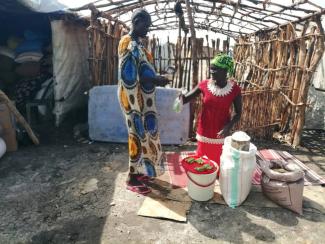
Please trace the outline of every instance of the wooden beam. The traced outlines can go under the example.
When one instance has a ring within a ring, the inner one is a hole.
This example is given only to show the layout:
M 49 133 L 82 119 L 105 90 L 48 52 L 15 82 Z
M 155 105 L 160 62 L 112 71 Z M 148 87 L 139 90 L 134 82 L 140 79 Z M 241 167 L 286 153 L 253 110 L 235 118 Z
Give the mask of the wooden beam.
M 241 3 L 237 6 L 241 7 L 237 9 L 237 12 L 240 8 L 241 10 L 248 9 L 254 11 L 256 14 L 257 10 L 259 12 L 257 13 L 266 14 L 265 12 L 272 13 L 277 13 L 277 11 L 269 9 L 260 8 L 249 5 L 243 4 Z M 297 18 L 301 18 L 300 17 L 289 13 L 286 13 L 286 16 Z M 225 5 L 225 7 L 231 10 L 233 10 L 234 5 Z M 211 2 L 215 4 L 216 2 L 217 1 L 213 2 Z M 232 6 L 232 9 L 230 9 L 230 6 Z M 275 17 L 278 18 L 280 17 Z M 195 4 L 197 4 L 196 2 Z
M 248 24 L 257 29 L 254 29 L 250 28 L 245 25 L 241 25 L 238 23 L 236 23 L 228 21 L 222 21 L 226 24 L 230 23 L 241 28 L 244 28 L 252 31 L 255 32 L 263 27 L 269 27 L 269 26 L 259 23 L 255 23 L 252 21 L 242 19 L 235 17 L 233 18 L 235 19 Z M 222 15 L 211 14 L 211 15 L 216 16 L 218 16 L 218 18 L 214 19 L 209 18 L 209 26 L 213 27 L 213 23 L 217 22 L 221 15 L 222 16 L 229 18 L 231 18 L 231 16 L 226 14 Z M 163 19 L 164 18 L 157 18 L 157 19 L 152 22 L 154 23 Z M 209 12 L 200 10 L 200 12 L 205 14 L 209 14 Z M 175 16 L 167 16 L 167 19 L 175 18 Z M 205 18 L 200 17 L 196 16 L 195 19 L 204 19 L 205 21 Z M 157 13 L 154 11 L 150 12 L 148 13 L 150 14 Z M 131 20 L 129 20 L 125 23 L 127 23 Z M 168 10 L 167 12 L 169 12 Z M 158 13 L 160 13 L 159 11 Z M 163 13 L 165 13 L 164 11 Z M 261 26 L 258 26 L 259 25 Z
M 243 9 L 238 9 L 237 12 L 242 15 L 240 18 L 248 17 L 256 20 L 259 20 L 262 19 L 251 15 L 252 14 L 256 14 L 256 10 L 252 10 L 249 12 Z M 285 18 L 278 16 L 276 16 L 272 17 L 280 20 L 288 21 L 292 21 L 291 19 Z M 264 16 L 267 15 L 267 14 L 261 11 L 261 12 L 257 13 Z M 295 18 L 297 19 L 297 17 L 292 17 Z M 229 7 L 228 7 L 229 9 L 231 8 Z M 263 20 L 262 22 L 264 22 Z M 266 22 L 268 22 L 267 20 Z
M 296 7 L 303 3 L 310 3 L 306 0 L 302 0 L 293 4 L 287 6 L 271 2 L 267 4 L 279 7 L 282 10 L 276 11 L 265 8 L 256 7 L 229 0 L 205 0 L 211 3 L 210 5 L 202 2 L 189 2 L 190 6 L 195 6 L 197 12 L 211 15 L 213 13 L 206 11 L 200 8 L 206 8 L 219 9 L 219 7 L 215 7 L 215 3 L 219 3 L 225 5 L 225 7 L 229 9 L 228 5 L 237 9 L 237 13 L 241 14 L 240 18 L 235 16 L 235 10 L 233 15 L 222 13 L 219 15 L 213 14 L 216 16 L 220 16 L 231 19 L 228 21 L 220 21 L 222 23 L 228 24 L 228 28 L 232 24 L 241 28 L 253 31 L 257 33 L 260 31 L 266 31 L 274 29 L 280 26 L 283 26 L 289 23 L 296 23 L 300 22 L 324 12 L 324 9 L 318 12 L 311 10 L 306 10 Z M 166 4 L 171 3 L 167 0 L 160 1 L 152 0 L 143 0 L 140 2 L 133 0 L 123 0 L 125 1 L 112 2 L 100 5 L 95 5 L 98 7 L 107 7 L 111 6 L 114 7 L 105 12 L 100 12 L 102 17 L 106 18 L 112 21 L 117 21 L 128 29 L 129 27 L 123 22 L 118 20 L 117 16 L 121 15 L 140 7 L 152 5 L 159 3 L 160 4 Z M 286 15 L 297 19 L 292 21 L 280 16 L 276 16 L 276 15 L 290 9 L 312 13 L 304 17 L 300 17 L 289 13 Z M 215 28 L 215 30 L 222 30 L 222 32 L 229 36 L 230 27 L 229 29 L 215 27 L 213 24 L 219 21 L 209 19 L 208 27 L 203 29 Z M 159 11 L 154 11 L 150 13 L 151 15 L 158 14 L 158 18 L 161 17 L 159 13 L 174 13 L 172 8 Z M 244 9 L 255 10 L 259 12 L 263 16 L 260 18 L 251 15 L 252 11 L 248 13 L 244 13 Z M 286 23 L 282 24 L 274 20 L 265 19 L 269 17 L 288 21 Z M 257 5 L 262 5 L 264 1 L 249 0 L 247 1 L 253 2 Z M 203 28 L 203 25 L 194 21 L 195 27 Z M 270 27 L 262 22 L 269 22 L 276 25 Z M 240 31 L 236 33 L 242 35 L 247 33 Z M 246 17 L 257 21 L 252 21 L 242 18 Z M 174 17 L 168 15 L 165 19 L 170 19 Z M 251 29 L 248 25 L 250 25 L 258 30 Z M 162 27 L 153 27 L 157 29 L 163 29 Z M 236 20 L 241 21 L 238 23 L 232 20 Z M 203 19 L 199 17 L 196 17 L 196 19 Z M 314 4 L 312 6 L 320 7 Z M 115 14 L 117 15 L 115 17 L 111 16 Z M 240 23 L 248 23 L 246 25 Z M 170 29 L 169 26 L 165 29 Z M 158 19 L 154 21 L 155 23 Z
M 290 5 L 284 5 L 276 3 L 275 3 L 271 1 L 268 2 L 267 5 L 271 5 L 282 8 L 283 9 L 287 10 L 291 10 L 302 11 L 306 13 L 310 13 L 314 12 L 313 10 L 309 10 L 304 8 L 299 8 L 298 6 L 300 5 L 308 2 L 308 0 L 301 0 L 299 1 L 294 3 Z M 246 0 L 253 3 L 256 3 L 256 0 Z M 264 2 L 266 1 L 260 1 L 257 3 L 265 5 L 264 4 Z
M 102 17 L 108 19 L 108 20 L 113 21 L 121 25 L 125 28 L 129 30 L 130 29 L 129 26 L 128 26 L 123 22 L 119 20 L 118 19 L 113 17 L 109 14 L 108 13 L 99 11 L 94 4 L 89 4 L 88 7 L 91 10 L 92 14 L 92 18 L 97 17 Z
M 127 12 L 132 11 L 135 9 L 136 9 L 140 8 L 144 6 L 148 6 L 153 4 L 157 4 L 157 1 L 155 0 L 151 0 L 147 1 L 143 1 L 135 3 L 128 4 L 121 6 L 116 7 L 106 11 L 104 11 L 110 14 L 118 13 L 123 14 Z M 162 3 L 166 1 L 163 1 L 159 3 Z
M 256 29 L 251 28 L 246 26 L 231 22 L 232 21 L 224 21 L 225 24 L 231 24 L 240 28 L 243 28 L 250 31 L 255 32 L 259 30 L 261 28 L 256 27 Z M 204 25 L 196 21 L 197 20 L 205 20 L 205 18 L 199 17 L 198 16 L 196 17 L 195 18 L 195 25 Z M 164 21 L 161 19 L 155 19 L 157 20 L 152 21 L 152 23 L 154 27 L 156 26 L 155 23 L 159 21 Z M 163 25 L 173 23 L 176 21 L 168 21 L 163 23 L 165 24 Z M 212 20 L 213 21 L 206 25 L 211 27 L 209 28 L 213 28 L 212 22 L 216 20 Z M 167 20 L 170 19 L 175 19 L 175 16 L 171 16 L 166 18 Z M 211 21 L 211 18 L 210 20 Z
M 244 4 L 237 2 L 230 0 L 207 0 L 205 1 L 220 3 L 227 5 L 230 5 L 234 7 L 243 7 L 248 5 Z M 294 7 L 296 8 L 288 8 L 288 6 L 275 3 L 271 1 L 270 1 L 266 4 L 276 6 L 282 8 L 287 8 L 288 10 L 292 9 L 290 10 L 302 11 L 306 13 L 311 13 L 315 11 L 301 8 Z M 246 0 L 248 1 L 258 5 L 260 4 L 263 5 L 265 1 L 250 0 Z M 300 2 L 297 6 L 301 4 L 302 4 L 301 1 Z M 261 9 L 262 10 L 265 8 Z M 306 0 L 302 0 L 304 1 Z
M 96 5 L 94 4 L 98 1 L 91 3 L 93 4 L 97 7 L 95 8 L 101 8 L 108 7 L 112 6 L 121 5 L 127 2 L 133 2 L 131 1 L 138 2 L 134 0 L 124 0 L 122 1 L 116 1 L 104 4 Z M 68 10 L 72 11 L 80 11 L 89 9 L 88 5 L 90 4 L 86 4 L 81 7 L 77 8 L 72 8 Z
M 294 2 L 293 4 L 289 5 L 286 7 L 284 7 L 276 13 L 271 13 L 261 18 L 261 20 L 263 20 L 268 17 L 272 17 L 277 14 L 283 13 L 284 11 L 293 9 L 297 6 L 298 6 L 303 3 L 304 3 L 308 2 L 305 0 L 301 0 L 303 1 Z
M 298 20 L 287 22 L 283 24 L 279 25 L 275 27 L 265 28 L 267 29 L 262 29 L 256 32 L 257 33 L 267 31 L 271 31 L 277 28 L 285 26 L 289 24 L 294 24 L 305 21 L 312 18 L 320 16 L 325 14 L 325 9 L 320 10 L 322 11 L 315 12 L 311 14 L 309 14 L 303 17 Z
M 210 28 L 209 31 L 216 33 L 222 34 L 230 37 L 234 39 L 241 35 L 246 35 L 251 33 L 246 33 L 234 31 L 228 32 L 227 30 L 215 28 Z M 169 25 L 164 27 L 158 26 L 155 27 L 151 29 L 152 31 L 169 30 L 174 30 L 178 29 L 177 24 L 177 22 L 176 21 L 174 25 Z M 205 27 L 195 26 L 196 30 L 197 29 L 207 30 L 209 29 Z
M 196 33 L 195 29 L 193 16 L 191 4 L 190 4 L 189 0 L 186 0 L 186 6 L 188 17 L 191 35 L 192 53 L 192 77 L 192 88 L 194 88 L 198 83 L 198 67 L 197 50 L 197 46 Z
M 240 21 L 248 23 L 253 26 L 259 29 L 261 29 L 261 27 L 258 27 L 256 24 L 266 27 L 268 27 L 268 26 L 262 23 L 258 23 L 247 20 L 244 20 L 240 18 L 231 16 L 231 15 L 226 14 L 221 12 L 222 13 L 214 14 L 216 13 L 210 14 L 209 12 L 202 10 L 198 11 L 205 14 L 207 14 L 212 15 L 220 17 L 226 17 L 231 19 L 235 19 Z
M 35 134 L 34 133 L 30 126 L 26 121 L 25 119 L 16 108 L 15 106 L 10 100 L 5 93 L 0 90 L 0 100 L 4 102 L 12 113 L 18 122 L 25 128 L 28 135 L 35 145 L 39 145 L 39 140 Z

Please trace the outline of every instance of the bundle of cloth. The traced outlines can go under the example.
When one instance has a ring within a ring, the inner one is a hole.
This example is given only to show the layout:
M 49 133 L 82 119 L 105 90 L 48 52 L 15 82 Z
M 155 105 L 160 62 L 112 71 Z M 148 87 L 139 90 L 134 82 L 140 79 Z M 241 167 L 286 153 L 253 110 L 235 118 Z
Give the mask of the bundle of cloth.
M 32 78 L 40 75 L 41 71 L 41 67 L 40 62 L 43 56 L 42 50 L 46 41 L 46 36 L 29 30 L 24 31 L 23 38 L 15 36 L 9 36 L 6 41 L 2 43 L 3 45 L 0 46 L 0 89 L 8 93 L 10 89 L 14 90 L 15 83 L 21 79 Z
M 28 101 L 33 100 L 36 96 L 38 91 L 42 90 L 42 83 L 49 79 L 51 76 L 51 62 L 50 47 L 46 48 L 46 44 L 48 43 L 48 36 L 45 34 L 36 32 L 29 30 L 25 30 L 22 38 L 11 36 L 7 39 L 6 46 L 0 46 L 0 63 L 3 64 L 0 69 L 5 69 L 5 73 L 0 70 L 0 88 L 6 92 L 12 100 L 14 100 L 18 109 L 23 113 L 25 112 L 25 106 Z
M 44 34 L 38 33 L 28 30 L 24 31 L 24 39 L 15 49 L 15 61 L 18 65 L 16 69 L 16 73 L 24 78 L 29 77 L 34 77 L 40 74 L 40 61 L 43 57 L 43 53 L 42 51 L 46 40 L 46 36 Z
M 27 29 L 24 33 L 24 40 L 16 47 L 15 52 L 15 62 L 19 63 L 32 62 L 39 62 L 43 55 L 42 51 L 46 37 L 45 35 L 28 30 Z

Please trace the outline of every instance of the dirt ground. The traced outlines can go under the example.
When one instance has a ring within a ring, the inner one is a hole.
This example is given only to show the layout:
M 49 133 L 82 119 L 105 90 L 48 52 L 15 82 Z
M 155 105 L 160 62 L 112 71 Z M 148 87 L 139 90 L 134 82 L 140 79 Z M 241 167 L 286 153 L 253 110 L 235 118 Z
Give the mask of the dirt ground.
M 243 206 L 233 209 L 224 205 L 194 202 L 188 214 L 188 219 L 186 223 L 137 216 L 137 212 L 145 197 L 126 191 L 124 183 L 127 170 L 127 146 L 123 144 L 99 143 L 84 143 L 74 140 L 72 130 L 53 131 L 50 137 L 42 137 L 42 145 L 21 147 L 17 152 L 8 154 L 0 160 L 0 243 L 129 243 L 214 243 L 225 242 L 238 243 L 247 242 L 251 243 L 262 242 L 291 243 L 325 243 L 325 212 L 305 211 L 303 216 L 299 216 L 285 209 L 249 206 Z M 273 142 L 260 141 L 256 142 L 259 149 L 264 148 L 284 149 L 292 153 L 320 174 L 325 176 L 325 137 L 323 131 L 305 131 L 303 139 L 303 146 L 295 150 L 285 145 Z M 167 151 L 195 149 L 193 145 L 179 147 L 173 146 L 163 147 Z M 315 192 L 325 199 L 324 188 L 315 186 Z

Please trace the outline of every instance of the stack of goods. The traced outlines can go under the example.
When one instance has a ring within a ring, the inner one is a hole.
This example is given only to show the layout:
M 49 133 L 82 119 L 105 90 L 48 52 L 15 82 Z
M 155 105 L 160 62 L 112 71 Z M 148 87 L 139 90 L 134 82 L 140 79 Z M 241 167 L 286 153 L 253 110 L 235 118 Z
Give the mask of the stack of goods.
M 15 50 L 16 57 L 14 61 L 18 64 L 15 71 L 21 78 L 17 83 L 15 87 L 14 99 L 15 99 L 17 108 L 23 113 L 25 112 L 25 104 L 29 101 L 34 99 L 38 92 L 42 87 L 42 83 L 47 80 L 51 75 L 50 70 L 52 66 L 50 53 L 51 47 L 45 47 L 47 37 L 43 34 L 30 31 L 26 30 L 24 33 L 24 40 Z
M 24 40 L 16 47 L 15 52 L 15 61 L 17 64 L 15 71 L 23 80 L 36 77 L 40 75 L 40 61 L 43 56 L 42 50 L 44 45 L 45 38 L 43 35 L 27 30 L 24 33 Z
M 24 31 L 24 38 L 20 39 L 16 37 L 9 37 L 7 40 L 7 46 L 0 47 L 0 89 L 4 91 L 12 100 L 14 100 L 19 111 L 24 114 L 26 105 L 27 102 L 34 99 L 37 93 L 41 88 L 43 82 L 47 80 L 51 75 L 52 64 L 51 59 L 51 46 L 45 47 L 48 38 L 46 35 L 28 30 Z
M 16 57 L 15 58 L 15 62 L 22 64 L 30 62 L 40 63 L 39 62 L 43 56 L 42 50 L 43 48 L 46 37 L 44 35 L 27 30 L 24 33 L 24 41 L 22 42 L 16 47 L 15 52 Z
M 44 80 L 44 78 L 39 76 L 39 77 L 21 79 L 16 85 L 15 88 L 14 99 L 15 97 L 16 106 L 19 111 L 24 112 L 26 103 L 34 98 L 39 90 L 41 89 L 42 83 Z

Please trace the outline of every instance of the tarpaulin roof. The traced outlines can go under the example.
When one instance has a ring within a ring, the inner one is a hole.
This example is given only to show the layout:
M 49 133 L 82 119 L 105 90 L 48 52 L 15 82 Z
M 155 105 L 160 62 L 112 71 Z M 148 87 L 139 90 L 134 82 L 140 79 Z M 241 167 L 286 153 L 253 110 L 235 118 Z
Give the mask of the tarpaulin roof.
M 314 0 L 247 0 L 167 0 L 66 0 L 2 0 L 2 4 L 1 9 L 6 8 L 10 8 L 10 5 L 17 3 L 38 12 L 52 12 L 60 10 L 84 11 L 88 9 L 87 4 L 92 3 L 101 11 L 104 11 L 113 17 L 128 23 L 133 10 L 141 7 L 145 8 L 150 12 L 153 22 L 153 26 L 152 30 L 164 30 L 177 29 L 179 23 L 174 10 L 175 3 L 179 1 L 185 18 L 185 24 L 189 26 L 187 15 L 187 9 L 185 3 L 189 1 L 193 14 L 195 27 L 199 29 L 212 31 L 234 36 L 244 34 L 252 33 L 257 31 L 276 27 L 287 22 L 298 22 L 313 15 L 324 13 L 324 9 L 320 6 L 316 4 Z M 11 7 L 13 10 L 18 8 Z
M 30 12 L 30 9 L 16 0 L 2 0 L 0 6 L 0 11 L 12 13 L 21 13 Z
M 306 0 L 294 0 L 290 1 L 276 0 L 176 0 L 126 0 L 106 1 L 96 1 L 95 5 L 99 10 L 104 11 L 114 17 L 127 23 L 130 23 L 130 17 L 133 10 L 141 7 L 145 8 L 150 12 L 153 22 L 152 30 L 164 30 L 177 29 L 179 23 L 175 13 L 175 3 L 180 1 L 182 10 L 184 14 L 185 24 L 189 25 L 187 14 L 187 8 L 185 3 L 189 3 L 193 13 L 194 25 L 197 29 L 208 30 L 232 36 L 253 33 L 260 30 L 274 28 L 282 24 L 289 22 L 299 22 L 311 16 L 324 13 L 324 9 L 312 1 Z M 74 10 L 82 10 L 88 8 L 86 6 Z

